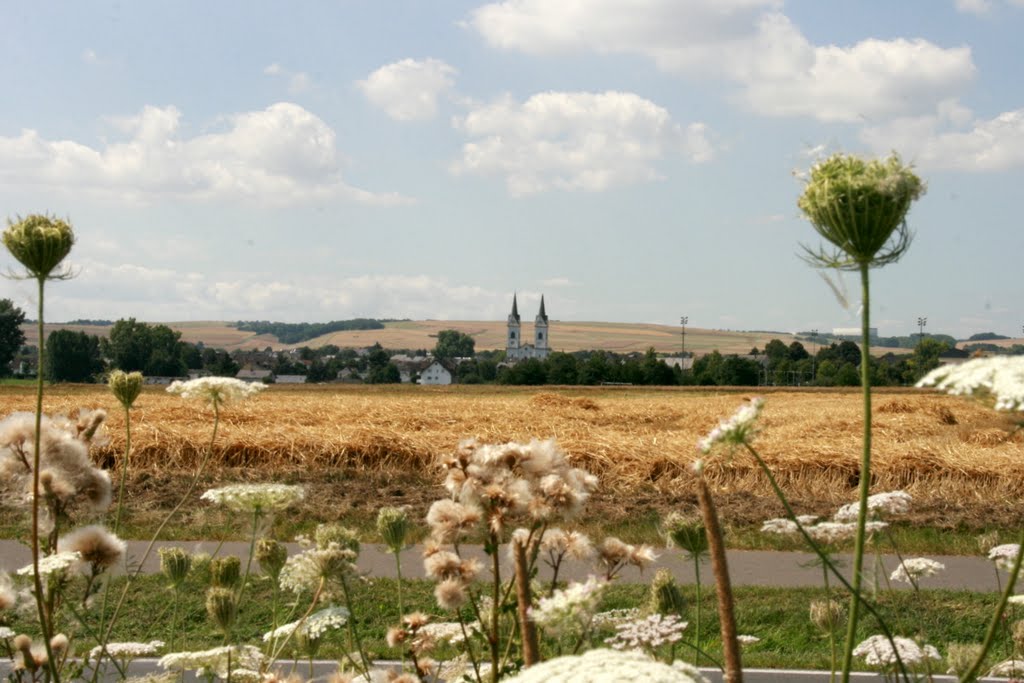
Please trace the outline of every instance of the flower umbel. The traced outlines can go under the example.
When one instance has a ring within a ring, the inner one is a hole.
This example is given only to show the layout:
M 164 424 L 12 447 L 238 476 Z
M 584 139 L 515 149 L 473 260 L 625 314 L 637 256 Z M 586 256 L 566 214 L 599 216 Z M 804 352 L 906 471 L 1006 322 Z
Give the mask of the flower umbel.
M 73 229 L 67 221 L 42 214 L 32 214 L 14 221 L 8 220 L 8 225 L 2 236 L 3 242 L 8 251 L 26 268 L 30 277 L 41 280 L 67 277 L 67 273 L 53 273 L 70 251 L 75 241 Z
M 227 377 L 203 377 L 183 382 L 178 380 L 174 382 L 166 388 L 169 393 L 180 395 L 184 398 L 203 400 L 211 406 L 218 407 L 241 401 L 254 395 L 265 389 L 266 385 L 259 383 L 251 383 Z
M 275 512 L 285 510 L 304 498 L 304 490 L 303 486 L 268 483 L 260 484 L 239 484 L 207 490 L 200 499 L 224 506 L 233 511 L 240 512 Z
M 753 437 L 756 432 L 755 423 L 764 407 L 764 399 L 757 397 L 742 406 L 727 420 L 723 420 L 706 436 L 698 442 L 698 448 L 700 452 L 706 454 L 710 453 L 714 446 L 721 443 L 733 446 L 741 445 Z
M 992 356 L 994 357 L 973 359 L 958 365 L 943 365 L 930 372 L 918 382 L 917 387 L 933 387 L 953 395 L 993 399 L 995 410 L 1016 411 L 1024 411 L 1024 356 Z

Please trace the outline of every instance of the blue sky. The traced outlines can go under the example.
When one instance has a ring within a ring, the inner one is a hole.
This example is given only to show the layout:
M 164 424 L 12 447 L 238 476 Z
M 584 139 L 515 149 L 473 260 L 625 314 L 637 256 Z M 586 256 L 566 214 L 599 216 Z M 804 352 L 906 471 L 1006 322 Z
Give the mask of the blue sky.
M 882 155 L 894 149 L 915 165 L 930 189 L 909 214 L 916 241 L 902 262 L 873 273 L 874 319 L 883 334 L 908 334 L 925 315 L 929 330 L 963 336 L 987 330 L 1020 337 L 1024 311 L 1019 261 L 1024 249 L 1018 197 L 1024 176 L 1023 3 L 1019 0 L 925 0 L 842 2 L 757 0 L 508 0 L 499 2 L 340 0 L 332 2 L 57 2 L 0 6 L 0 204 L 7 216 L 44 211 L 71 217 L 80 238 L 72 256 L 79 277 L 50 288 L 48 319 L 136 317 L 152 321 L 260 319 L 318 321 L 362 316 L 458 319 L 503 319 L 517 290 L 522 312 L 532 316 L 542 292 L 552 319 L 674 323 L 687 314 L 691 326 L 722 329 L 823 330 L 856 322 L 859 284 L 848 275 L 849 306 L 844 308 L 797 252 L 816 237 L 796 209 L 800 171 L 833 150 Z M 33 307 L 30 286 L 7 279 L 1 295 Z

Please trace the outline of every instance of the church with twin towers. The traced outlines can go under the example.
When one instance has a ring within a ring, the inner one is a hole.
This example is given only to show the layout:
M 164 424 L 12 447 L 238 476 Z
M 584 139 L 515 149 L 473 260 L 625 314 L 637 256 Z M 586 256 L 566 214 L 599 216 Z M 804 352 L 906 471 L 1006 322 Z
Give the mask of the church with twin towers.
M 517 297 L 514 293 L 511 313 L 508 317 L 506 344 L 506 362 L 514 362 L 528 358 L 545 359 L 550 355 L 549 336 L 549 323 L 543 295 L 541 297 L 539 311 L 535 319 L 533 344 L 524 344 L 521 331 L 521 320 L 518 310 Z

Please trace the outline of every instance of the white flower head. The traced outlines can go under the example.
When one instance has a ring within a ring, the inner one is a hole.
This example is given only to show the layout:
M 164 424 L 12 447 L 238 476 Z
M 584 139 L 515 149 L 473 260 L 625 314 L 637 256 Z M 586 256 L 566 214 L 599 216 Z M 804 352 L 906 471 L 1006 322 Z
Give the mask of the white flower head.
M 973 359 L 958 365 L 944 365 L 930 372 L 918 382 L 917 387 L 933 387 L 953 395 L 992 398 L 996 410 L 1015 411 L 1024 410 L 1024 356 L 991 356 L 993 357 Z
M 869 516 L 880 517 L 891 517 L 908 513 L 913 499 L 909 494 L 900 490 L 875 494 L 868 497 L 867 502 L 867 508 Z M 859 504 L 855 502 L 841 507 L 833 518 L 839 522 L 850 522 L 858 520 Z
M 920 646 L 914 641 L 908 638 L 896 636 L 890 641 L 885 635 L 874 635 L 858 644 L 853 651 L 853 656 L 864 657 L 866 664 L 882 668 L 890 667 L 897 664 L 897 654 L 905 666 L 916 666 L 928 659 L 939 661 L 941 657 L 933 646 L 929 645 Z
M 737 635 L 737 641 L 743 646 L 756 644 L 756 643 L 760 642 L 761 638 L 751 635 Z
M 259 383 L 252 383 L 228 377 L 203 377 L 183 382 L 175 380 L 167 389 L 168 393 L 176 394 L 189 399 L 200 399 L 212 406 L 217 407 L 224 406 L 241 401 L 254 395 L 265 389 L 266 385 Z
M 538 624 L 556 633 L 576 632 L 590 623 L 608 583 L 591 575 L 585 583 L 574 582 L 564 589 L 557 590 L 549 597 L 540 598 L 536 607 L 530 610 L 532 619 Z
M 233 511 L 253 513 L 258 511 L 267 512 L 275 512 L 285 510 L 304 498 L 304 490 L 303 486 L 270 483 L 238 484 L 207 490 L 200 498 L 224 506 Z
M 797 523 L 792 520 L 785 518 L 771 518 L 762 523 L 761 532 L 787 536 L 797 534 L 799 531 Z
M 698 448 L 701 453 L 708 454 L 716 444 L 722 443 L 732 445 L 740 445 L 752 438 L 756 432 L 756 421 L 763 409 L 765 399 L 757 397 L 740 407 L 729 420 L 724 420 L 703 438 L 698 443 Z
M 595 649 L 576 656 L 563 656 L 548 660 L 525 669 L 513 677 L 505 679 L 506 683 L 593 683 L 597 681 L 615 681 L 619 683 L 706 683 L 707 679 L 691 667 L 678 662 L 672 665 L 661 663 L 640 652 L 608 649 Z
M 265 661 L 265 657 L 258 648 L 250 645 L 224 646 L 202 651 L 179 652 L 166 654 L 158 662 L 158 666 L 168 671 L 195 670 L 200 677 L 212 674 L 222 678 L 227 677 L 229 664 L 233 673 L 238 669 L 259 670 Z
M 612 637 L 605 639 L 605 643 L 618 650 L 652 650 L 664 644 L 669 644 L 677 642 L 682 639 L 682 635 L 688 624 L 675 615 L 662 615 L 658 613 L 615 625 L 617 633 Z
M 890 577 L 891 580 L 914 584 L 921 578 L 934 575 L 940 571 L 945 569 L 945 565 L 940 562 L 926 558 L 908 558 L 903 561 L 897 569 L 893 571 Z
M 345 607 L 332 607 L 320 610 L 309 616 L 305 621 L 299 620 L 281 626 L 263 635 L 263 642 L 269 642 L 288 637 L 295 632 L 311 640 L 318 640 L 328 631 L 338 629 L 347 624 L 350 614 Z
M 1024 675 L 1024 660 L 1016 659 L 1009 659 L 994 665 L 987 675 L 989 677 L 995 677 L 1018 678 Z
M 106 654 L 113 659 L 124 661 L 144 657 L 150 657 L 156 655 L 165 644 L 163 641 L 155 640 L 147 643 L 133 642 L 118 642 L 106 643 Z M 90 651 L 89 660 L 99 660 L 103 651 L 103 647 L 97 646 Z
M 1000 568 L 1008 571 L 1012 570 L 1014 564 L 1021 551 L 1020 545 L 1015 543 L 1003 544 L 993 547 L 989 552 L 988 559 L 992 561 Z
M 82 560 L 82 555 L 78 552 L 65 551 L 56 553 L 42 557 L 39 561 L 39 576 L 48 578 L 52 575 L 61 573 Z M 34 576 L 34 566 L 30 564 L 17 570 L 18 576 Z

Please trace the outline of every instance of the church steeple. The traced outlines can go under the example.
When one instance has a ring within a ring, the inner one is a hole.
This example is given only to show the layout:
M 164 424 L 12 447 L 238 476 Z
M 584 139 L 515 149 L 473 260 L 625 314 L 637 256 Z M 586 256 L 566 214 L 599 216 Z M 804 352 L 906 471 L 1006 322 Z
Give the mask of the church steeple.
M 545 309 L 544 296 L 542 294 L 538 316 L 538 320 L 542 320 L 546 323 L 548 322 L 548 318 Z
M 522 345 L 521 334 L 521 321 L 518 309 L 516 296 L 514 293 L 512 309 L 507 321 L 506 353 L 509 358 L 517 358 L 519 350 Z
M 512 308 L 512 313 L 511 311 L 510 319 L 514 318 L 517 322 L 520 321 L 520 316 L 518 312 L 517 301 L 517 297 L 515 293 L 514 294 Z
M 546 313 L 543 294 L 542 296 L 539 311 L 535 320 L 535 328 L 534 345 L 537 352 L 544 354 L 542 357 L 546 357 L 549 348 L 548 331 L 548 317 Z

